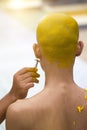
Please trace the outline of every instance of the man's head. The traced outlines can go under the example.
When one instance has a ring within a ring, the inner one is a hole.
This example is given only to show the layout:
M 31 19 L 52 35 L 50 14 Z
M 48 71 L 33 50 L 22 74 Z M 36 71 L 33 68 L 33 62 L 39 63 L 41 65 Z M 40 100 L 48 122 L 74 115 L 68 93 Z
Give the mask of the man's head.
M 57 62 L 60 67 L 68 67 L 73 65 L 74 61 L 76 55 L 80 55 L 78 54 L 77 53 L 79 32 L 79 30 L 77 22 L 71 17 L 67 15 L 60 13 L 55 13 L 48 15 L 41 20 L 38 25 L 36 33 L 37 40 L 38 44 L 41 49 L 42 53 L 43 53 L 45 58 L 51 63 Z

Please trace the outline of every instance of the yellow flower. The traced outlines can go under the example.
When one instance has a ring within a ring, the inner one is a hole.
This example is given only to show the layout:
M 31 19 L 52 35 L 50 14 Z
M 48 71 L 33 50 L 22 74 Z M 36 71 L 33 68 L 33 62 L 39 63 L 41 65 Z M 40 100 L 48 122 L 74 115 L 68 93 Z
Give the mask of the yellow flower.
M 87 100 L 87 95 L 86 96 L 85 94 L 84 99 Z
M 82 112 L 84 109 L 84 105 L 80 106 L 77 107 L 78 112 Z

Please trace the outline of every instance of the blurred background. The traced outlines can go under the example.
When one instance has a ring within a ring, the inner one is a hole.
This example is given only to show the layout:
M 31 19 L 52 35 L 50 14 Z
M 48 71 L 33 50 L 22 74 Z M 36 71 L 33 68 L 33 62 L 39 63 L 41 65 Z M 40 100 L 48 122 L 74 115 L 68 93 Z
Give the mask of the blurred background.
M 35 58 L 32 47 L 34 42 L 36 42 L 35 33 L 36 27 L 39 20 L 45 15 L 52 12 L 63 12 L 68 14 L 74 17 L 77 21 L 79 25 L 80 34 L 79 39 L 83 41 L 84 43 L 84 49 L 82 55 L 76 59 L 75 65 L 74 68 L 74 79 L 77 84 L 81 87 L 86 88 L 87 86 L 87 0 L 0 0 L 0 62 L 0 98 L 2 98 L 10 89 L 12 85 L 13 77 L 14 73 L 18 71 L 20 69 L 24 67 L 33 67 L 35 64 Z M 39 64 L 38 69 L 38 70 L 41 76 L 40 79 L 40 83 L 30 90 L 27 97 L 30 97 L 34 95 L 42 90 L 44 86 L 44 73 L 41 69 Z M 5 122 L 0 125 L 0 130 L 5 130 Z

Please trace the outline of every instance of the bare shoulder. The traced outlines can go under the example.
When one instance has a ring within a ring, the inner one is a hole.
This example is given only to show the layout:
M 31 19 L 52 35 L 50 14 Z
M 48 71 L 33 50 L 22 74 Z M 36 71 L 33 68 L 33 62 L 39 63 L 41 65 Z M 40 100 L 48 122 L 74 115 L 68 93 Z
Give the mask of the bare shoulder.
M 27 105 L 25 105 L 25 101 L 23 100 L 24 101 L 20 100 L 16 102 L 9 106 L 7 111 L 6 118 L 6 130 L 22 130 L 22 128 L 24 125 L 24 123 L 27 123 L 27 118 L 25 118 L 25 116 L 28 117 L 25 115 L 28 115 L 27 113 L 27 109 L 28 109 Z M 30 124 L 31 118 L 31 109 L 29 109 L 29 113 L 30 111 L 29 116 L 29 118 L 28 119 Z M 23 102 L 24 104 L 24 105 L 22 104 Z
M 42 116 L 39 115 L 44 112 L 45 108 L 44 102 L 47 101 L 44 98 L 43 93 L 41 94 L 39 94 L 31 98 L 22 100 L 19 100 L 11 105 L 9 107 L 7 111 L 6 120 L 6 126 L 7 130 L 22 130 L 22 129 L 24 130 L 25 129 L 25 125 L 27 129 L 31 129 L 31 128 L 34 124 L 37 120 L 38 122 L 38 118 Z

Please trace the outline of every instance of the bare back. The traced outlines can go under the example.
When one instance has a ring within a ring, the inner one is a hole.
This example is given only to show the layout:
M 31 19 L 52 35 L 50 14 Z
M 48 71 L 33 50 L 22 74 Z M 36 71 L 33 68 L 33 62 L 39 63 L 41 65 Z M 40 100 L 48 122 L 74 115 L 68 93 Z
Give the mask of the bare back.
M 52 90 L 47 93 L 49 93 L 47 97 L 45 98 L 43 99 L 45 99 L 43 103 L 43 105 L 47 106 L 44 111 L 43 114 L 42 118 L 40 120 L 42 122 L 36 122 L 36 126 L 39 126 L 39 124 L 40 123 L 40 127 L 41 125 L 42 126 L 41 130 L 86 130 L 87 128 L 87 99 L 86 95 L 87 97 L 87 92 L 84 92 L 86 91 L 80 88 L 77 88 L 76 91 L 72 92 L 69 93 L 69 91 L 61 90 L 59 93 L 55 91 L 53 92 Z M 40 130 L 39 127 L 38 130 Z M 32 130 L 34 130 L 33 128 Z M 36 128 L 35 130 L 37 130 Z M 38 120 L 39 121 L 39 118 Z
M 20 119 L 19 124 L 21 123 L 21 130 L 23 129 L 24 130 L 87 130 L 87 92 L 84 90 L 80 88 L 75 86 L 75 89 L 69 89 L 69 90 L 65 88 L 61 89 L 58 91 L 52 88 L 52 89 L 45 88 L 47 89 L 45 89 L 40 93 L 33 97 L 29 99 L 21 100 L 23 101 L 18 101 L 18 103 L 21 108 L 20 112 L 19 110 L 20 116 L 19 114 Z M 17 104 L 16 102 L 16 106 L 17 108 Z

